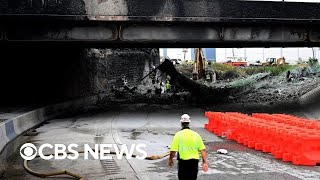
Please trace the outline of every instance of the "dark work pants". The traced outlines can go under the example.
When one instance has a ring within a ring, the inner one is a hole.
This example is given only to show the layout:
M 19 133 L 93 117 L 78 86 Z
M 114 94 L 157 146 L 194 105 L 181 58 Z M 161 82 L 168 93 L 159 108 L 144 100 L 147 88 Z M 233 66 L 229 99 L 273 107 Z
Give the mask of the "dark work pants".
M 180 159 L 178 163 L 178 176 L 179 180 L 196 180 L 197 178 L 198 170 L 198 166 L 199 160 L 195 159 L 186 160 L 182 160 Z

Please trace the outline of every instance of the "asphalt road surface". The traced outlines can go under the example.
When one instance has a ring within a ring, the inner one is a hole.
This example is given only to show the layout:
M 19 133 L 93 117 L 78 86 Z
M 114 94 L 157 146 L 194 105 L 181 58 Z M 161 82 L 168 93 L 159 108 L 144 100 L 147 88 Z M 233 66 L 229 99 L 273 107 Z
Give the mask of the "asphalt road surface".
M 34 143 L 37 147 L 45 143 L 49 143 L 53 144 L 57 143 L 66 144 L 76 143 L 80 147 L 84 144 L 88 144 L 92 145 L 104 143 L 108 144 L 113 143 L 120 145 L 124 144 L 129 145 L 143 143 L 147 145 L 146 150 L 148 155 L 161 154 L 167 152 L 174 134 L 180 130 L 180 116 L 184 113 L 188 113 L 191 117 L 191 129 L 199 133 L 202 137 L 205 143 L 207 149 L 209 166 L 209 171 L 205 173 L 199 168 L 199 179 L 273 179 L 277 180 L 288 179 L 319 179 L 320 175 L 320 166 L 314 167 L 295 166 L 275 159 L 269 154 L 252 150 L 233 141 L 229 141 L 218 137 L 204 129 L 204 124 L 208 121 L 204 116 L 204 110 L 199 108 L 187 107 L 153 106 L 141 105 L 127 105 L 129 106 L 115 107 L 102 111 L 94 113 L 88 113 L 72 117 L 57 119 L 52 119 L 42 126 L 37 128 L 38 135 L 26 136 L 22 136 L 6 148 L 5 152 L 8 153 L 11 148 L 15 150 L 6 157 L 9 163 L 5 171 L 2 175 L 2 179 L 17 180 L 26 180 L 41 179 L 27 173 L 23 167 L 23 161 L 19 154 L 19 145 L 28 142 Z M 82 155 L 76 160 L 44 160 L 37 158 L 29 163 L 31 168 L 38 171 L 45 172 L 54 170 L 65 169 L 83 176 L 87 179 L 93 180 L 98 179 L 125 179 L 156 180 L 177 179 L 177 163 L 175 160 L 175 166 L 171 168 L 167 166 L 167 157 L 162 159 L 152 161 L 148 160 L 128 159 L 124 158 L 120 160 L 114 157 L 112 160 L 93 160 L 95 159 L 84 160 Z M 216 154 L 216 150 L 221 148 L 227 149 L 230 153 L 227 155 Z M 66 175 L 49 179 L 69 179 Z

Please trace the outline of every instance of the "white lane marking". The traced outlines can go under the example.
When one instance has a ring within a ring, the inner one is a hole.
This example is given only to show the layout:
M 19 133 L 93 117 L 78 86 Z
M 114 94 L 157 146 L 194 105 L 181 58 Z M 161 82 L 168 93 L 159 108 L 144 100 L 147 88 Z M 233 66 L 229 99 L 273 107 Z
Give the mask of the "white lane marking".
M 121 145 L 123 144 L 120 139 L 120 137 L 118 133 L 118 129 L 117 124 L 119 117 L 120 112 L 119 114 L 118 112 L 118 114 L 114 116 L 111 122 L 111 132 L 113 139 L 116 144 Z

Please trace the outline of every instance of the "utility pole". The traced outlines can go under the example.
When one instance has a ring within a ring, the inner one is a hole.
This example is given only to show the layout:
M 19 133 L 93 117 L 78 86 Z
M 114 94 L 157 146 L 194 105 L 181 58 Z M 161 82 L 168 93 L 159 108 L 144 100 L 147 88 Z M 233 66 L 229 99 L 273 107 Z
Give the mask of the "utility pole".
M 227 59 L 227 48 L 225 48 L 225 62 Z
M 233 62 L 235 58 L 234 49 L 235 48 L 232 48 L 233 60 Z
M 244 49 L 244 56 L 245 62 L 247 60 L 246 49 L 245 47 Z
M 183 48 L 184 58 L 184 62 L 186 59 L 186 53 L 188 52 L 187 48 Z
M 315 51 L 313 47 L 312 46 L 313 59 L 315 59 Z

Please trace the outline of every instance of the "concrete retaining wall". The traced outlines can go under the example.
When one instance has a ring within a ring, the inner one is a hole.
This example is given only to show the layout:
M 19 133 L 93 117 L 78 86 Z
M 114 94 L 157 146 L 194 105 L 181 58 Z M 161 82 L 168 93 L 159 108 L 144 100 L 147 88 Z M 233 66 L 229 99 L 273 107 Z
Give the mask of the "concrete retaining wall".
M 84 98 L 80 99 L 66 102 L 48 106 L 34 110 L 14 118 L 6 120 L 0 124 L 0 153 L 7 144 L 18 136 L 31 128 L 38 125 L 42 122 L 46 120 L 54 118 L 58 116 L 69 112 L 73 112 L 87 105 L 91 105 L 96 103 L 100 96 L 91 96 Z

